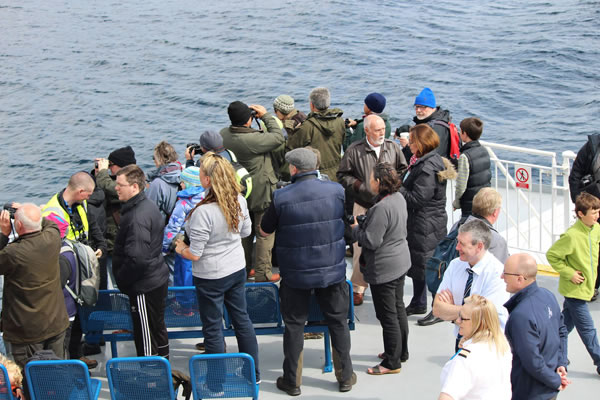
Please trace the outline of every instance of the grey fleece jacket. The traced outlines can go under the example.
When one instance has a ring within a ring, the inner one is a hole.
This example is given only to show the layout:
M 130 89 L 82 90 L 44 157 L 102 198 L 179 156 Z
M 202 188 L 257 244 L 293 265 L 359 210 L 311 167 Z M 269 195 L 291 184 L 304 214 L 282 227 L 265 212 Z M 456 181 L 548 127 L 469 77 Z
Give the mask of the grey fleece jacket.
M 362 225 L 354 228 L 351 235 L 362 247 L 362 255 L 365 261 L 365 265 L 361 265 L 360 269 L 364 276 L 365 281 L 370 284 L 384 284 L 400 277 L 407 273 L 411 265 L 410 254 L 406 238 L 407 234 L 407 207 L 405 199 L 398 191 L 383 198 L 367 211 L 366 219 Z

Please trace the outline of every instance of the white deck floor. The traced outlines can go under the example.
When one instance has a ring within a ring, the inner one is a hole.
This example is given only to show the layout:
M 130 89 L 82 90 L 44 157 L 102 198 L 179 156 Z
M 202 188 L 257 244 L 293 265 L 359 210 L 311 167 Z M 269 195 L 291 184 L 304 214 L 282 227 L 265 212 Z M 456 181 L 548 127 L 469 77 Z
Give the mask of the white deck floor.
M 350 393 L 339 393 L 333 373 L 322 373 L 324 358 L 323 340 L 305 340 L 303 381 L 301 398 L 306 399 L 437 399 L 440 388 L 439 377 L 443 364 L 452 356 L 454 345 L 451 323 L 442 323 L 427 327 L 416 326 L 416 320 L 421 316 L 410 316 L 409 350 L 410 358 L 404 365 L 399 375 L 373 376 L 366 374 L 366 368 L 378 364 L 377 354 L 383 350 L 381 328 L 376 318 L 369 291 L 367 291 L 364 304 L 356 308 L 356 330 L 352 332 L 352 360 L 359 380 Z M 574 330 L 569 337 L 569 375 L 573 382 L 558 398 L 563 399 L 597 399 L 600 392 L 600 375 L 596 374 L 592 361 L 576 332 Z M 276 388 L 275 381 L 282 373 L 282 336 L 258 336 L 262 382 L 259 395 L 261 399 L 282 399 L 289 396 Z M 188 372 L 188 362 L 190 357 L 198 353 L 194 348 L 195 340 L 170 340 L 170 355 L 173 368 Z M 106 347 L 103 354 L 90 357 L 99 360 L 99 366 L 91 372 L 92 376 L 102 380 L 101 399 L 110 399 L 105 372 L 106 356 L 110 357 L 110 348 Z M 557 293 L 557 278 L 539 276 L 538 283 L 555 293 L 562 307 L 562 299 Z M 119 356 L 136 356 L 133 342 L 119 343 Z M 589 304 L 597 329 L 600 329 L 600 300 Z M 405 302 L 411 301 L 412 289 L 411 280 L 407 279 L 405 291 Z M 234 337 L 226 339 L 228 351 L 237 352 L 237 345 Z M 352 273 L 349 267 L 348 276 Z

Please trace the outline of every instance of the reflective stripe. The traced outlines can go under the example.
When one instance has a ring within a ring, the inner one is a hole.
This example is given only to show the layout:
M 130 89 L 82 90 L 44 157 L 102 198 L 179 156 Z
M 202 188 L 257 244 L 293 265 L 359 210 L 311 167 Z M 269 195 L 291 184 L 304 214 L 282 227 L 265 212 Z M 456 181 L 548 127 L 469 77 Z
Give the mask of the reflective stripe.
M 79 237 L 75 237 L 75 232 L 72 231 L 70 217 L 68 213 L 61 205 L 58 199 L 58 194 L 55 194 L 42 209 L 42 217 L 46 217 L 53 214 L 64 221 L 67 225 L 67 229 L 64 238 L 71 240 L 79 240 Z M 83 232 L 88 239 L 89 235 L 89 225 L 87 217 L 87 203 L 85 200 L 83 203 L 78 205 L 76 209 L 80 216 L 83 226 Z

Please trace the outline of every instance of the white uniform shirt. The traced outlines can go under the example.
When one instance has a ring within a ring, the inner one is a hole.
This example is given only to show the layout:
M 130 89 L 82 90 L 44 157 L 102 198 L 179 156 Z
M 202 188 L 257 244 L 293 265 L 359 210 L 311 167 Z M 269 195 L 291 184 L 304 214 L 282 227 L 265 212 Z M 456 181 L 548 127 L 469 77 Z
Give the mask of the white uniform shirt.
M 447 393 L 455 400 L 483 399 L 488 400 L 509 400 L 512 396 L 512 392 L 510 376 L 512 365 L 512 355 L 510 349 L 503 355 L 498 355 L 495 346 L 484 342 L 473 343 L 469 340 L 465 342 L 464 347 L 447 362 L 443 368 L 441 375 L 441 392 Z
M 508 317 L 508 312 L 503 305 L 509 299 L 510 295 L 506 290 L 506 285 L 501 276 L 504 267 L 502 263 L 488 251 L 477 264 L 472 267 L 473 273 L 473 280 L 471 290 L 471 295 L 476 294 L 483 296 L 494 304 L 497 310 L 501 326 L 503 331 Z M 470 267 L 468 263 L 457 258 L 451 261 L 445 273 L 442 281 L 438 289 L 438 293 L 448 288 L 452 293 L 455 305 L 462 305 L 465 287 L 468 277 L 467 269 Z M 455 324 L 454 331 L 455 336 L 458 336 L 459 327 Z

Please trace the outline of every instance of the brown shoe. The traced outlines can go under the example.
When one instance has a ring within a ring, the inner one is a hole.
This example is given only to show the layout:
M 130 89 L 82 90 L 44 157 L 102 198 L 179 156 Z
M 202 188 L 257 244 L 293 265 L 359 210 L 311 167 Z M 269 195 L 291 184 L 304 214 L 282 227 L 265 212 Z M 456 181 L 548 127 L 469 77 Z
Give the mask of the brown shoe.
M 85 363 L 89 370 L 97 367 L 98 366 L 98 362 L 95 360 L 83 357 L 82 356 L 79 360 Z
M 358 306 L 363 304 L 364 293 L 361 293 L 353 292 L 353 300 L 354 306 Z
M 263 279 L 259 279 L 255 278 L 255 282 L 270 282 L 274 283 L 279 281 L 280 279 L 280 274 L 272 274 L 271 278 L 269 279 L 265 278 Z

